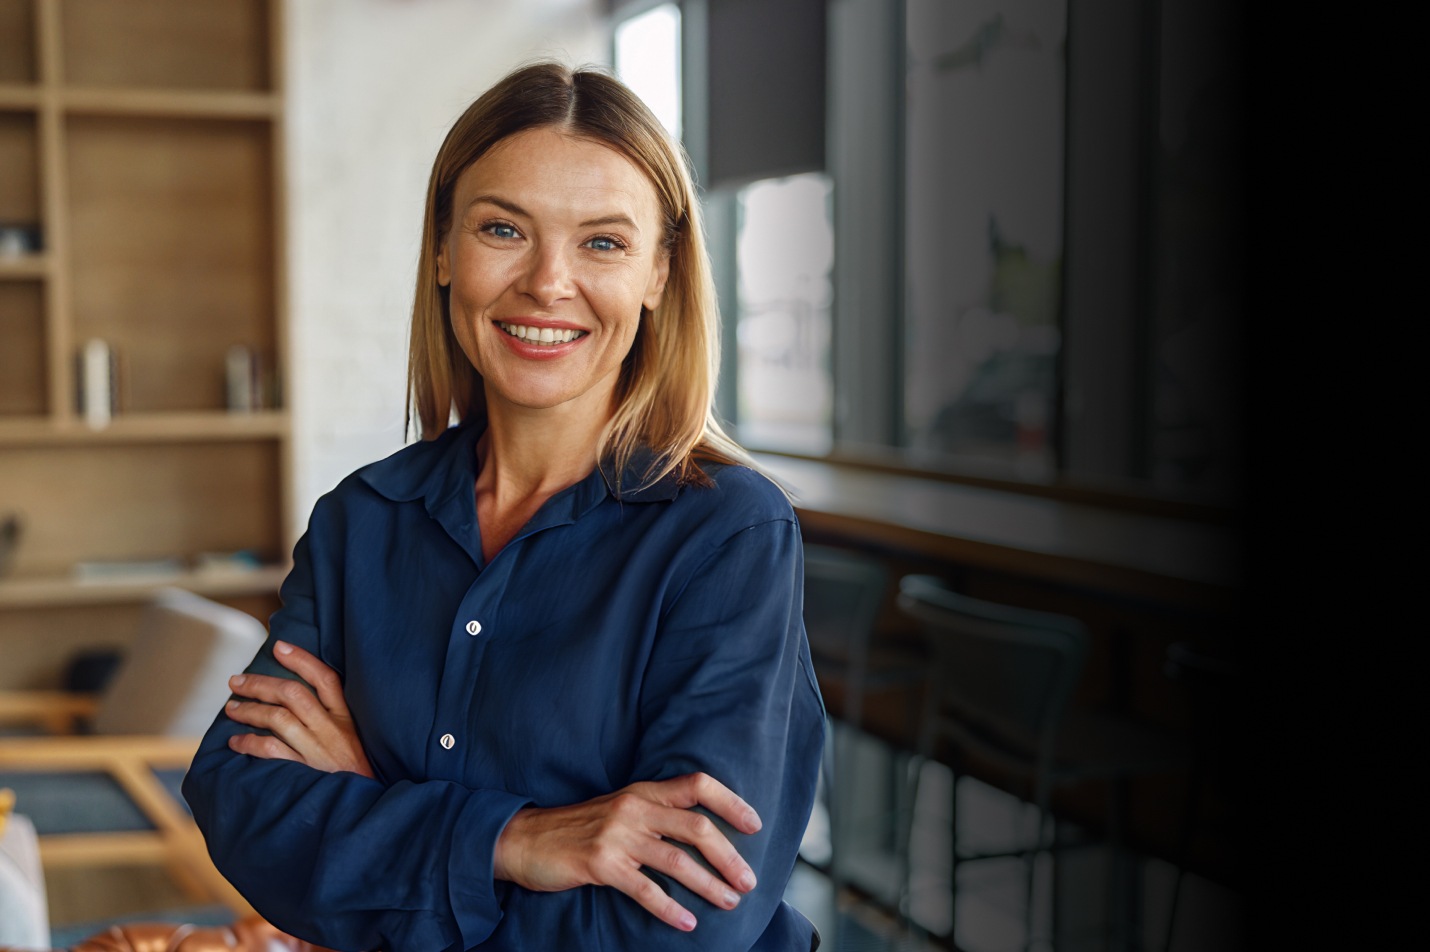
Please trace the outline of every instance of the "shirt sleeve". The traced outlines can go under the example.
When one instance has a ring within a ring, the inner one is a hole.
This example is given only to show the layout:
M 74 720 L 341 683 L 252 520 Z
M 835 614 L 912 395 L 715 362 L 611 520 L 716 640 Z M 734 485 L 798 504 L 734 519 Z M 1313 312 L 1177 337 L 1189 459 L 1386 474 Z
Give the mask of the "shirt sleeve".
M 502 916 L 492 873 L 493 846 L 508 820 L 530 800 L 498 790 L 475 790 L 445 781 L 385 783 L 353 773 L 324 773 L 294 762 L 261 759 L 235 753 L 226 746 L 230 736 L 254 731 L 220 713 L 204 738 L 183 784 L 183 793 L 204 836 L 216 866 L 265 919 L 290 934 L 333 949 L 466 949 L 477 945 L 490 934 Z M 294 678 L 272 658 L 273 641 L 280 639 L 303 647 L 336 667 L 332 651 L 325 652 L 317 622 L 309 535 L 295 547 L 293 568 L 281 589 L 283 607 L 271 619 L 270 637 L 246 671 Z
M 512 951 L 540 949 L 782 950 L 809 950 L 812 928 L 781 902 L 812 807 L 823 743 L 824 711 L 810 665 L 802 618 L 802 550 L 796 523 L 780 519 L 741 530 L 714 550 L 668 607 L 641 689 L 643 729 L 632 781 L 666 779 L 696 771 L 709 773 L 747 801 L 762 818 L 762 829 L 752 836 L 725 830 L 758 879 L 756 888 L 733 910 L 721 910 L 665 876 L 647 873 L 698 919 L 696 929 L 685 934 L 659 921 L 615 889 L 588 887 L 543 895 L 511 886 L 504 902 L 506 914 L 485 949 Z

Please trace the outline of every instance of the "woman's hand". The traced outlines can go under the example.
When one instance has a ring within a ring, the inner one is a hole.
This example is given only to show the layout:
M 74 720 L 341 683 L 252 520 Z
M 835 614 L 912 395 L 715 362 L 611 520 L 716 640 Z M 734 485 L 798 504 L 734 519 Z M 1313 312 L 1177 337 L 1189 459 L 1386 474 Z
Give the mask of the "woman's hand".
M 495 876 L 535 891 L 559 891 L 587 884 L 609 886 L 627 894 L 653 915 L 680 930 L 693 930 L 696 918 L 641 871 L 642 865 L 671 877 L 718 907 L 732 909 L 755 885 L 754 873 L 712 820 L 690 808 L 701 805 L 746 834 L 758 831 L 762 823 L 753 809 L 722 784 L 702 772 L 657 782 L 642 782 L 580 804 L 555 808 L 528 808 L 517 812 L 498 839 L 495 853 Z M 694 847 L 719 874 L 715 875 L 671 839 Z
M 233 751 L 266 759 L 283 759 L 296 761 L 326 772 L 350 771 L 368 777 L 374 776 L 345 701 L 336 672 L 306 650 L 278 640 L 273 649 L 277 661 L 312 685 L 316 695 L 301 681 L 251 674 L 230 677 L 229 684 L 234 693 L 252 701 L 230 700 L 224 710 L 231 719 L 247 726 L 268 729 L 273 735 L 241 734 L 230 738 L 228 745 Z

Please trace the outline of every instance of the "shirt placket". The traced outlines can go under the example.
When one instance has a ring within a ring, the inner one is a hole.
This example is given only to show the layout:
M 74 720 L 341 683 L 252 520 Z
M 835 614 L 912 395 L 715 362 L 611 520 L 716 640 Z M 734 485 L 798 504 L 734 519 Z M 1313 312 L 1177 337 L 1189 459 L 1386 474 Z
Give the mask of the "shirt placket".
M 428 777 L 463 782 L 475 739 L 471 736 L 473 695 L 491 640 L 500 635 L 498 609 L 507 580 L 511 560 L 499 560 L 477 573 L 450 620 L 446 654 L 436 704 L 436 713 L 427 743 Z

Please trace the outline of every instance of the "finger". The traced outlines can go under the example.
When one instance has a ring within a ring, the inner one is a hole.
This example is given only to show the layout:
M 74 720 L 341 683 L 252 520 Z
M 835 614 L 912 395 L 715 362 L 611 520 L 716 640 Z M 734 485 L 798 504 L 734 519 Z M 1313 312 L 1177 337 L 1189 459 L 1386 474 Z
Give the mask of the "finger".
M 348 717 L 348 710 L 342 691 L 342 685 L 335 671 L 316 656 L 302 648 L 283 641 L 275 641 L 274 656 L 281 665 L 299 675 L 315 690 L 320 701 L 329 711 L 344 717 Z
M 664 892 L 657 883 L 634 867 L 623 863 L 613 867 L 604 878 L 612 887 L 629 896 L 643 908 L 658 919 L 675 928 L 687 932 L 692 931 L 697 923 L 695 916 Z
M 269 730 L 285 744 L 296 751 L 311 750 L 318 746 L 312 733 L 300 718 L 293 711 L 279 704 L 272 704 L 259 701 L 241 701 L 234 699 L 225 704 L 225 712 L 231 719 L 249 726 Z
M 230 689 L 240 697 L 263 702 L 267 705 L 287 710 L 310 731 L 317 730 L 331 720 L 327 711 L 306 685 L 292 679 L 259 675 L 248 674 L 232 676 L 229 680 Z
M 743 893 L 754 889 L 757 881 L 754 872 L 733 845 L 727 832 L 721 829 L 718 821 L 703 813 L 691 809 L 677 811 L 661 820 L 660 835 L 690 846 L 709 864 L 715 875 L 723 879 L 722 888 L 728 884 Z M 700 892 L 695 884 L 682 879 L 687 886 Z M 701 865 L 691 857 L 687 856 L 696 867 Z M 720 905 L 719 899 L 707 896 Z
M 262 702 L 231 699 L 225 705 L 224 712 L 232 720 L 250 727 L 268 728 L 266 712 L 271 710 L 273 706 Z
M 670 840 L 652 840 L 637 851 L 636 857 L 645 866 L 676 880 L 692 892 L 714 905 L 726 909 L 733 909 L 739 904 L 740 895 L 718 876 L 711 872 L 694 854 L 694 847 Z
M 236 752 L 264 759 L 276 759 L 287 760 L 302 763 L 302 759 L 295 751 L 276 737 L 250 734 L 240 734 L 229 738 L 228 746 Z
M 652 784 L 662 789 L 666 796 L 656 795 L 657 799 L 673 807 L 690 808 L 698 805 L 704 807 L 744 833 L 752 834 L 761 830 L 762 822 L 754 809 L 725 785 L 706 773 L 698 772 Z

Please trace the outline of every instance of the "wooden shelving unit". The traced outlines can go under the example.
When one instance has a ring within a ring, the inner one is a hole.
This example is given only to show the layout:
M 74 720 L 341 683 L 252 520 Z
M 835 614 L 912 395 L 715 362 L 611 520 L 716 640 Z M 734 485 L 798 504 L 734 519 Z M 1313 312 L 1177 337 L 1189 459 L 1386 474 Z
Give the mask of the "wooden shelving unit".
M 288 549 L 290 423 L 281 395 L 287 375 L 280 0 L 126 0 L 0 0 L 0 224 L 39 230 L 38 249 L 0 254 L 0 516 L 19 514 L 22 535 L 0 590 L 0 688 L 52 688 L 72 651 L 126 642 L 144 598 L 160 584 L 177 584 L 264 616 L 272 610 Z M 248 571 L 199 570 L 99 584 L 78 579 L 75 565 L 96 560 L 194 559 L 204 552 L 258 551 L 271 565 Z M 79 411 L 77 357 L 86 340 L 106 341 L 117 355 L 117 405 L 109 425 L 92 428 Z M 229 412 L 225 397 L 225 355 L 233 344 L 251 348 L 268 372 L 267 404 L 260 410 Z

